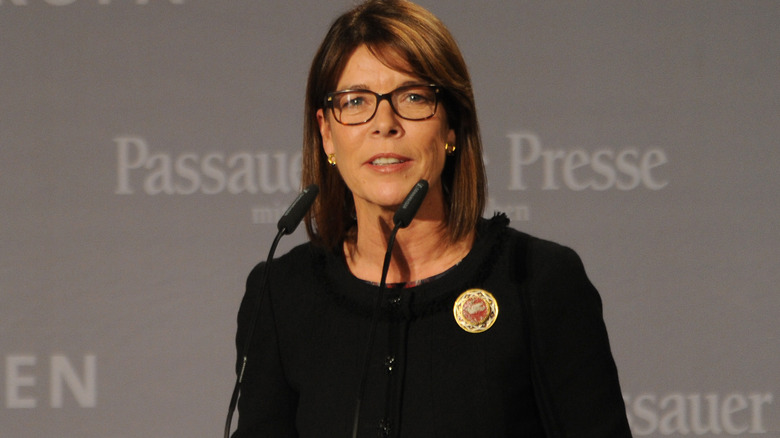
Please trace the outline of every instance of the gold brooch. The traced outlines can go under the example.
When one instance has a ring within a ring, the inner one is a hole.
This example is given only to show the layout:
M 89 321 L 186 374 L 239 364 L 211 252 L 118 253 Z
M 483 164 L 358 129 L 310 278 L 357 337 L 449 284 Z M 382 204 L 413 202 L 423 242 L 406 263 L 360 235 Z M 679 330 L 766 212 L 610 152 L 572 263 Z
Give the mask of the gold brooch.
M 456 300 L 453 309 L 454 318 L 460 327 L 464 330 L 470 333 L 479 333 L 488 330 L 493 324 L 497 318 L 499 309 L 496 301 L 492 294 L 482 289 L 469 289 L 462 293 Z

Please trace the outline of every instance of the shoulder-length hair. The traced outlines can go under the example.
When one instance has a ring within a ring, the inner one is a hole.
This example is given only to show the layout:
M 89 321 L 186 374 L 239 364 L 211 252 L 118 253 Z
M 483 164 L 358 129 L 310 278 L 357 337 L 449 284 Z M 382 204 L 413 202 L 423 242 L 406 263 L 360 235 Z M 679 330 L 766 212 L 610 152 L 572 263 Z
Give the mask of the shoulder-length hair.
M 305 102 L 302 173 L 302 186 L 318 184 L 321 194 L 305 218 L 307 232 L 312 242 L 337 250 L 355 223 L 353 195 L 336 170 L 328 164 L 317 120 L 317 110 L 323 109 L 326 94 L 334 91 L 347 62 L 357 48 L 364 45 L 389 67 L 441 86 L 444 92 L 441 103 L 445 109 L 449 126 L 456 134 L 455 154 L 447 157 L 442 176 L 442 182 L 447 211 L 446 225 L 450 240 L 454 242 L 468 235 L 475 227 L 485 208 L 486 186 L 482 149 L 471 82 L 466 65 L 455 40 L 441 21 L 424 8 L 404 0 L 369 0 L 340 16 L 332 25 L 313 60 L 308 78 Z

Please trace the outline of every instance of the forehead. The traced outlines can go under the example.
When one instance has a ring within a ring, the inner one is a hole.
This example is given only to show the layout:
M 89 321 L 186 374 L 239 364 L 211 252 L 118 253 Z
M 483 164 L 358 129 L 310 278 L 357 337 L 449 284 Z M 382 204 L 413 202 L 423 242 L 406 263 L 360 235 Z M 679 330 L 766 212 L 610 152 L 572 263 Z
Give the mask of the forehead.
M 377 91 L 376 87 L 384 88 L 391 87 L 391 89 L 406 83 L 419 82 L 421 78 L 414 74 L 408 61 L 396 51 L 391 49 L 373 50 L 362 44 L 350 54 L 338 81 L 337 89 L 354 88 L 367 88 Z

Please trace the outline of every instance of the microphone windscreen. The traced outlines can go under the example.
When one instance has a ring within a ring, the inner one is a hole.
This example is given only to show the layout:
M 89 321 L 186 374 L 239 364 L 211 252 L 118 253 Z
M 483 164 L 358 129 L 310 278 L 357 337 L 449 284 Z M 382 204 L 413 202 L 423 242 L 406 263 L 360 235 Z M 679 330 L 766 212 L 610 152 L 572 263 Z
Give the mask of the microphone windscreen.
M 400 228 L 404 228 L 409 225 L 416 214 L 428 190 L 428 182 L 422 179 L 416 183 L 394 215 L 393 220 L 394 224 Z
M 297 197 L 281 217 L 277 225 L 278 230 L 286 234 L 290 234 L 294 232 L 306 213 L 310 208 L 319 193 L 319 189 L 316 184 L 312 184 L 304 189 Z

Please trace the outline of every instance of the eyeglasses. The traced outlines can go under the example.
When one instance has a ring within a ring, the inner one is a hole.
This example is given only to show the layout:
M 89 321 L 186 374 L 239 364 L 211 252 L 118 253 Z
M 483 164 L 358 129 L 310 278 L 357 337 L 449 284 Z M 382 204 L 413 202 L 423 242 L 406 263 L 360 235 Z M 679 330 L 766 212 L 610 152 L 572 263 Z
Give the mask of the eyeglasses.
M 368 122 L 375 116 L 379 103 L 383 100 L 387 100 L 396 115 L 404 119 L 418 121 L 430 118 L 435 115 L 438 104 L 438 97 L 442 89 L 438 85 L 430 84 L 428 85 L 412 85 L 400 87 L 386 94 L 381 94 L 368 90 L 359 89 L 339 91 L 328 93 L 325 98 L 325 107 L 330 108 L 335 119 L 343 125 L 358 125 Z

